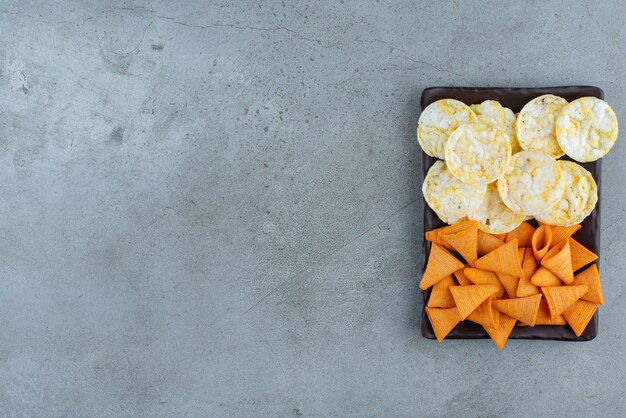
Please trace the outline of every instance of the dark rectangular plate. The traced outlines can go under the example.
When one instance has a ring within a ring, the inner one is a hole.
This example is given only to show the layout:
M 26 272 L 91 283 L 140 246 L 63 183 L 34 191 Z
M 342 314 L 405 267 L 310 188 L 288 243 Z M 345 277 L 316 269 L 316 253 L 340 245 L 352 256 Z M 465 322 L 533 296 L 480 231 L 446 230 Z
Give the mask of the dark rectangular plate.
M 564 98 L 569 101 L 586 96 L 591 96 L 603 99 L 604 95 L 600 88 L 591 86 L 564 86 L 562 87 L 530 88 L 507 88 L 439 87 L 426 88 L 422 93 L 421 102 L 421 110 L 436 100 L 447 98 L 457 99 L 467 104 L 476 104 L 489 99 L 496 100 L 516 113 L 530 100 L 543 94 L 553 94 Z M 514 339 L 530 339 L 572 341 L 587 341 L 596 337 L 598 326 L 598 315 L 597 311 L 581 336 L 577 337 L 569 326 L 555 326 L 515 327 L 509 338 Z M 598 185 L 598 202 L 591 215 L 584 220 L 581 229 L 572 237 L 599 256 L 600 252 L 601 159 L 595 162 L 580 164 L 590 172 Z M 446 338 L 453 339 L 472 339 L 489 338 L 480 325 L 464 320 L 454 328 Z M 425 232 L 445 225 L 428 206 L 424 200 L 423 226 Z M 433 329 L 423 308 L 422 310 L 421 333 L 426 338 L 435 339 Z M 422 181 L 431 166 L 437 160 L 422 152 Z M 425 256 L 424 268 L 430 252 L 430 243 L 423 239 L 423 248 Z M 423 293 L 423 306 L 426 306 L 430 293 L 430 289 Z M 599 267 L 599 258 L 596 262 Z

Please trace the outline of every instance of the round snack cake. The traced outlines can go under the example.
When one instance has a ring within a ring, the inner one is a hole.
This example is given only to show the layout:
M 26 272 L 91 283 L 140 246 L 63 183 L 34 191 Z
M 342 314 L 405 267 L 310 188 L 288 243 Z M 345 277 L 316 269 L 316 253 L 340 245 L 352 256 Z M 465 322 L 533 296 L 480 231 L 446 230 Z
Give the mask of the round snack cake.
M 440 219 L 449 224 L 452 224 L 466 218 L 468 214 L 476 209 L 484 199 L 487 189 L 486 185 L 475 186 L 463 183 L 451 174 L 444 161 L 437 161 L 429 170 L 424 180 L 422 191 L 425 199 L 430 208 L 435 212 Z
M 563 193 L 565 186 L 560 165 L 553 157 L 541 153 L 522 151 L 512 156 L 509 166 L 504 174 L 498 181 L 497 186 L 502 201 L 514 212 L 528 216 L 534 216 L 546 212 L 557 204 Z
M 485 232 L 496 234 L 501 234 L 509 232 L 515 229 L 525 220 L 525 216 L 511 211 L 502 201 L 499 194 L 496 183 L 490 183 L 488 187 L 486 195 L 480 206 L 468 215 L 468 218 L 479 222 L 479 229 Z
M 495 181 L 503 174 L 509 163 L 511 156 L 511 147 L 508 135 L 490 121 L 480 119 L 460 126 L 450 136 L 445 148 L 445 157 L 448 168 L 453 175 L 463 182 L 469 184 L 487 184 Z
M 567 155 L 576 161 L 583 162 L 595 161 L 607 154 L 614 144 L 618 135 L 618 123 L 615 113 L 605 101 L 594 97 L 585 97 L 574 100 L 563 108 L 556 121 L 556 137 L 560 146 Z
M 490 120 L 494 123 L 508 135 L 511 145 L 512 153 L 519 152 L 520 148 L 516 135 L 516 130 L 515 125 L 516 117 L 514 113 L 511 109 L 502 106 L 498 101 L 492 100 L 486 100 L 479 104 L 473 104 L 469 106 L 475 113 L 479 119 L 485 119 Z
M 526 104 L 519 113 L 516 123 L 517 140 L 523 150 L 543 153 L 556 158 L 562 157 L 564 153 L 556 139 L 555 130 L 555 122 L 562 108 L 568 103 L 567 100 L 557 96 L 548 94 L 537 97 Z
M 431 104 L 425 108 L 421 114 L 418 122 L 417 133 L 419 143 L 425 153 L 432 157 L 443 159 L 444 155 L 445 145 L 450 134 L 459 126 L 476 118 L 474 112 L 466 105 L 458 100 L 450 99 L 441 99 Z
M 597 202 L 597 187 L 595 181 L 590 173 L 585 169 L 576 163 L 568 161 L 559 161 L 563 176 L 563 181 L 566 186 L 562 195 L 557 204 L 545 212 L 536 215 L 536 219 L 541 222 L 551 225 L 568 227 L 582 222 L 591 212 Z

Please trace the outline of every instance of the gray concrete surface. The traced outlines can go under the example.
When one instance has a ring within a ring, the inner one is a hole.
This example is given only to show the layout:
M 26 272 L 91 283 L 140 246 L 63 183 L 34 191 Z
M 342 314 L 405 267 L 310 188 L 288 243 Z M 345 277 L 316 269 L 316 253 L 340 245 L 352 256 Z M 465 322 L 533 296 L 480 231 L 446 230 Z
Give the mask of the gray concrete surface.
M 590 343 L 512 341 L 501 353 L 488 341 L 450 341 L 440 345 L 419 336 L 417 283 L 421 210 L 418 150 L 415 134 L 421 89 L 433 85 L 528 86 L 587 84 L 602 86 L 619 117 L 626 121 L 624 79 L 626 60 L 626 17 L 621 2 L 466 2 L 342 1 L 324 3 L 284 1 L 249 2 L 44 2 L 2 1 L 0 12 L 0 416 L 475 416 L 625 416 L 626 384 L 625 208 L 624 173 L 626 146 L 621 139 L 604 161 L 602 264 L 606 305 L 600 311 L 600 336 Z

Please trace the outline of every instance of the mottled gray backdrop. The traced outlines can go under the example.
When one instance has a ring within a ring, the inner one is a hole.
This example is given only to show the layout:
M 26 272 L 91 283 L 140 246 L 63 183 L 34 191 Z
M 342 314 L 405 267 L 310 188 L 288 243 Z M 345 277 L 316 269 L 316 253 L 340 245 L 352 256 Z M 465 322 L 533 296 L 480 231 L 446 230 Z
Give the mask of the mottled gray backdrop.
M 603 163 L 602 230 L 602 273 L 606 304 L 601 308 L 599 337 L 588 343 L 512 341 L 499 353 L 490 341 L 451 341 L 441 344 L 421 338 L 418 327 L 421 212 L 419 149 L 415 136 L 421 89 L 431 85 L 534 86 L 589 84 L 600 86 L 626 127 L 626 17 L 622 2 L 540 1 L 437 2 L 380 1 L 142 2 L 65 0 L 52 2 L 4 1 L 0 2 L 0 413 L 4 416 L 531 416 L 623 416 L 626 412 L 625 178 L 626 146 L 621 138 Z

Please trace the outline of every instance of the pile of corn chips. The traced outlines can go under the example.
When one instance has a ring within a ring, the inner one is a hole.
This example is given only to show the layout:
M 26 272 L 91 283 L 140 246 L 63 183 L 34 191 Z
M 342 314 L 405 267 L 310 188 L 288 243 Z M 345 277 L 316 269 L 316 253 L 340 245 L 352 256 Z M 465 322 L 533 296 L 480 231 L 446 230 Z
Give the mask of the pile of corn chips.
M 578 337 L 582 334 L 603 299 L 598 270 L 594 262 L 599 257 L 571 237 L 582 226 L 557 227 L 539 223 L 538 228 L 525 221 L 512 231 L 505 234 L 492 234 L 480 231 L 478 221 L 466 220 L 455 224 L 426 232 L 426 239 L 432 243 L 430 254 L 420 285 L 421 290 L 432 289 L 425 309 L 438 341 L 442 341 L 461 321 L 472 321 L 482 326 L 498 348 L 502 349 L 515 326 L 533 326 L 554 325 L 569 326 Z

